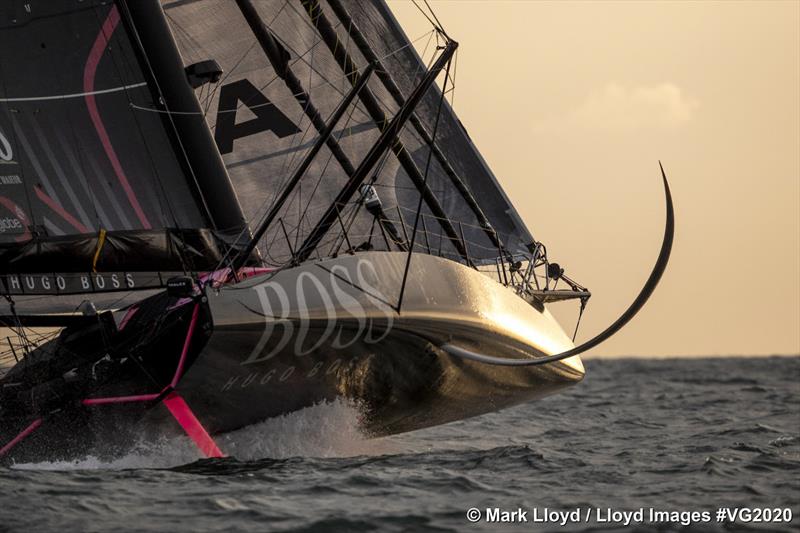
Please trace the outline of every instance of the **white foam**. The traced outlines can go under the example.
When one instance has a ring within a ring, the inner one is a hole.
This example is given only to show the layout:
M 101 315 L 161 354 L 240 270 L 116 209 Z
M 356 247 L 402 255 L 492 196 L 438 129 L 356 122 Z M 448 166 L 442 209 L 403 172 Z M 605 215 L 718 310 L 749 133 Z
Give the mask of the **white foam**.
M 379 455 L 394 452 L 392 442 L 386 439 L 369 439 L 359 429 L 360 410 L 343 399 L 319 404 L 214 438 L 221 450 L 227 455 L 242 460 L 252 460 L 265 458 L 312 457 L 343 457 L 361 455 Z M 99 457 L 105 454 L 89 454 L 84 458 L 72 461 L 63 461 L 17 464 L 13 468 L 31 470 L 114 470 L 144 468 L 167 468 L 194 462 L 202 457 L 189 438 L 184 436 L 139 442 L 129 453 L 121 457 L 110 459 Z
M 343 400 L 319 404 L 290 414 L 268 420 L 225 435 L 218 439 L 219 446 L 228 454 L 242 460 L 250 460 L 264 458 L 313 457 L 344 457 L 360 455 L 377 455 L 392 453 L 392 444 L 386 439 L 368 439 L 360 429 L 361 412 L 356 406 Z

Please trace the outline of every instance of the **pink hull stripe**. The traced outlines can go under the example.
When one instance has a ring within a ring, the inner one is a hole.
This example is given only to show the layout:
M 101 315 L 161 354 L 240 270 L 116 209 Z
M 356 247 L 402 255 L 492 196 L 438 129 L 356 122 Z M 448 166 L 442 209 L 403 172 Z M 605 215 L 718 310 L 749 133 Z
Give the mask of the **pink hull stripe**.
M 171 382 L 171 387 L 176 388 L 179 381 L 182 376 L 186 358 L 196 325 L 199 313 L 199 302 L 194 306 L 190 323 L 176 371 Z
M 43 191 L 39 186 L 35 186 L 34 189 L 37 197 L 41 200 L 77 230 L 82 233 L 90 233 L 91 231 L 79 221 L 69 213 L 60 205 Z
M 189 437 L 193 440 L 203 454 L 209 458 L 219 458 L 224 457 L 224 455 L 180 395 L 172 391 L 164 401 L 164 404 Z
M 82 400 L 82 404 L 87 406 L 98 405 L 124 403 L 142 402 L 156 400 L 159 396 L 159 394 L 146 394 L 142 395 L 138 395 L 114 397 L 98 398 L 91 398 Z
M 151 225 L 138 201 L 119 160 L 114 149 L 99 113 L 94 94 L 87 94 L 85 98 L 90 116 L 108 158 L 118 179 L 124 190 L 142 225 L 145 229 L 151 229 Z M 110 38 L 119 22 L 120 18 L 117 6 L 113 5 L 92 47 L 84 69 L 83 83 L 84 93 L 94 93 L 94 85 L 97 68 Z
M 6 454 L 20 442 L 30 435 L 32 433 L 41 425 L 42 421 L 41 419 L 37 419 L 28 426 L 28 427 L 21 432 L 10 442 L 0 449 L 0 458 Z

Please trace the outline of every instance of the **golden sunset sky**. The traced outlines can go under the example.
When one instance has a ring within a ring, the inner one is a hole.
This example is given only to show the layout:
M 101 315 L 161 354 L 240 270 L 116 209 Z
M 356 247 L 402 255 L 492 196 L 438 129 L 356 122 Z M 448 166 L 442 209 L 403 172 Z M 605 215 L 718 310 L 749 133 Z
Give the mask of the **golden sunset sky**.
M 800 2 L 573 2 L 438 0 L 431 3 L 449 36 L 460 42 L 454 108 L 536 238 L 547 244 L 549 256 L 593 293 L 577 339 L 592 337 L 617 317 L 635 297 L 654 263 L 663 233 L 664 205 L 657 160 L 662 160 L 671 183 L 676 207 L 676 237 L 670 266 L 651 301 L 623 331 L 591 353 L 595 355 L 762 355 L 800 353 Z M 427 32 L 431 26 L 409 0 L 389 0 L 393 11 L 411 38 Z M 577 305 L 551 306 L 569 332 L 574 325 Z

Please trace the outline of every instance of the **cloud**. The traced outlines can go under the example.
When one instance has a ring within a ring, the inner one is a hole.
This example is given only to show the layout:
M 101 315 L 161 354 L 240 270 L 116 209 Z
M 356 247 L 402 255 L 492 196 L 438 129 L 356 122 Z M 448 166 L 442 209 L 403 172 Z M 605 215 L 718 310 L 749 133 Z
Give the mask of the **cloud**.
M 685 95 L 679 87 L 671 83 L 664 83 L 648 86 L 636 86 L 628 87 L 615 83 L 610 83 L 590 93 L 584 101 L 559 119 L 563 126 L 587 128 L 591 129 L 632 130 L 647 127 L 659 127 L 672 128 L 685 124 L 691 120 L 698 105 L 697 101 Z M 550 127 L 554 124 L 548 119 L 546 124 L 538 125 Z

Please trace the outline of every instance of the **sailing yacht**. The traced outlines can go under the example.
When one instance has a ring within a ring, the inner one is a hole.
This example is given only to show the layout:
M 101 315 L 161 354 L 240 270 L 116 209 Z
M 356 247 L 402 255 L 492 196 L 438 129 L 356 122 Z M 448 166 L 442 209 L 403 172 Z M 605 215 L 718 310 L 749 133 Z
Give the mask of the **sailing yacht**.
M 321 402 L 344 398 L 360 408 L 364 432 L 382 436 L 467 418 L 552 394 L 580 381 L 585 373 L 579 355 L 619 330 L 646 301 L 666 267 L 672 241 L 672 203 L 664 173 L 668 223 L 658 261 L 635 303 L 603 333 L 576 347 L 547 308 L 558 301 L 576 300 L 582 312 L 591 293 L 548 258 L 546 246 L 533 237 L 448 103 L 457 44 L 433 18 L 426 45 L 408 38 L 383 0 L 19 0 L 0 10 L 0 48 L 15 51 L 0 58 L 0 283 L 4 299 L 0 320 L 10 331 L 0 361 L 0 462 L 83 457 L 92 449 L 119 454 L 144 435 L 188 435 L 205 457 L 223 456 L 216 436 Z

